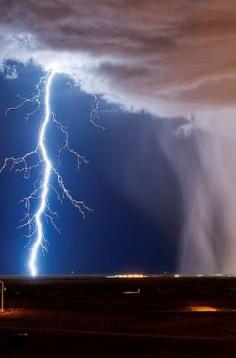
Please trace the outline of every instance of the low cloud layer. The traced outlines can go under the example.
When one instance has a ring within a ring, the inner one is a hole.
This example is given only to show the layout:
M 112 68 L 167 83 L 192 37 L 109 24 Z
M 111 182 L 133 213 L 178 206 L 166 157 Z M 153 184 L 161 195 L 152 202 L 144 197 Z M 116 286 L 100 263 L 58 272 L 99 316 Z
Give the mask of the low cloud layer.
M 56 62 L 60 69 L 80 81 L 85 89 L 92 92 L 100 92 L 108 99 L 136 110 L 143 109 L 161 116 L 174 116 L 183 115 L 187 117 L 196 112 L 217 111 L 226 107 L 235 107 L 236 80 L 236 35 L 236 4 L 234 0 L 202 0 L 198 1 L 190 0 L 103 0 L 99 1 L 91 0 L 46 0 L 42 2 L 35 0 L 0 0 L 0 28 L 1 60 L 14 58 L 25 61 L 31 58 L 46 67 Z

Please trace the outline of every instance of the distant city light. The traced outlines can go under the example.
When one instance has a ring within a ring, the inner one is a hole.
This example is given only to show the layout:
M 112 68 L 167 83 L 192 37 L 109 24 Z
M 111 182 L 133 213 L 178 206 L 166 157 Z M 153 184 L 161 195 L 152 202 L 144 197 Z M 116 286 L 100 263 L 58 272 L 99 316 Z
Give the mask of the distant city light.
M 128 279 L 137 278 L 144 278 L 148 277 L 148 276 L 144 274 L 132 273 L 129 273 L 125 274 L 120 274 L 105 276 L 108 278 L 130 278 Z

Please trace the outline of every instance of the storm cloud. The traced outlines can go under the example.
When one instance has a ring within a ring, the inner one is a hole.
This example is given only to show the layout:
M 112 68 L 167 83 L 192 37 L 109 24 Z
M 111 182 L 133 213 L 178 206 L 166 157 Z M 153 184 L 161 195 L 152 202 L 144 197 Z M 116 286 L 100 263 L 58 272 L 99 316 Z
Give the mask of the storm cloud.
M 157 116 L 173 118 L 182 117 L 185 121 L 176 132 L 184 141 L 187 136 L 194 146 L 196 155 L 190 155 L 171 147 L 165 137 L 159 138 L 180 178 L 184 200 L 185 220 L 183 224 L 183 237 L 180 258 L 180 268 L 185 273 L 195 273 L 236 272 L 235 256 L 236 250 L 234 239 L 236 229 L 234 217 L 236 212 L 236 198 L 234 184 L 236 180 L 235 149 L 236 127 L 235 121 L 236 115 L 235 96 L 236 90 L 236 2 L 232 0 L 98 0 L 46 0 L 42 2 L 35 0 L 0 0 L 0 61 L 2 65 L 8 58 L 24 62 L 32 60 L 47 70 L 56 65 L 58 71 L 68 74 L 86 91 L 92 93 L 99 93 L 108 101 L 113 102 L 133 111 L 144 110 Z
M 235 106 L 236 77 L 236 35 L 236 5 L 234 1 L 208 0 L 199 1 L 189 0 L 128 0 L 103 0 L 99 1 L 89 0 L 70 1 L 54 0 L 40 2 L 36 0 L 9 1 L 1 0 L 0 5 L 0 29 L 1 59 L 14 58 L 25 61 L 31 58 L 46 68 L 56 61 L 59 69 L 71 75 L 82 84 L 87 91 L 102 93 L 108 99 L 136 110 L 143 109 L 161 116 L 174 116 L 183 115 L 187 117 L 196 112 L 212 111 Z

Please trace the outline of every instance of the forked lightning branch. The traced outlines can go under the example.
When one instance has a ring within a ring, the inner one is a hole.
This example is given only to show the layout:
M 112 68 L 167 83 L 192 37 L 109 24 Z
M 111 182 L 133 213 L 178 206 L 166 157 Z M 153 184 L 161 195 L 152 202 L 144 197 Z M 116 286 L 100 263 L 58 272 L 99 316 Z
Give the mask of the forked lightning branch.
M 26 115 L 27 120 L 41 108 L 42 104 L 44 113 L 42 119 L 36 146 L 33 150 L 19 157 L 10 157 L 6 158 L 0 170 L 0 174 L 4 169 L 10 169 L 23 174 L 26 179 L 35 174 L 34 186 L 31 193 L 20 201 L 25 206 L 25 215 L 19 227 L 28 227 L 29 254 L 28 267 L 31 275 L 35 277 L 38 273 L 38 258 L 40 249 L 47 249 L 47 241 L 44 231 L 44 223 L 45 219 L 52 223 L 55 229 L 59 231 L 55 221 L 57 214 L 51 207 L 49 201 L 49 192 L 53 191 L 60 202 L 65 199 L 69 200 L 74 207 L 78 208 L 84 218 L 87 211 L 92 211 L 83 201 L 75 199 L 67 187 L 59 170 L 62 152 L 67 151 L 76 159 L 78 169 L 81 163 L 87 162 L 84 156 L 82 156 L 70 146 L 68 133 L 66 128 L 56 117 L 51 108 L 51 95 L 53 80 L 56 74 L 56 71 L 50 71 L 47 75 L 41 78 L 36 88 L 36 94 L 30 98 L 26 98 L 20 97 L 21 101 L 19 105 L 15 107 L 8 108 L 6 114 L 13 110 L 17 110 L 22 107 L 27 103 L 31 103 L 34 107 L 32 111 Z M 57 165 L 54 165 L 49 156 L 47 145 L 47 131 L 49 123 L 53 124 L 60 130 L 63 135 L 64 140 L 62 145 L 57 153 Z M 35 211 L 32 210 L 32 202 L 36 200 L 38 204 Z M 51 183 L 52 176 L 55 176 L 57 185 L 53 187 Z

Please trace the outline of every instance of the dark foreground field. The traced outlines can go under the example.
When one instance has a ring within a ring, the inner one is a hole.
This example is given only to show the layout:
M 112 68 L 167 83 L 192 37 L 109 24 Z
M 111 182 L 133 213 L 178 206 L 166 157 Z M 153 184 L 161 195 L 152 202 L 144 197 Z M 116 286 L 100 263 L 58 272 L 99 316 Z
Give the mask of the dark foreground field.
M 35 280 L 23 278 L 3 278 L 7 289 L 5 293 L 6 311 L 0 314 L 0 357 L 109 357 L 113 358 L 122 357 L 236 357 L 236 279 L 227 277 L 198 277 L 194 278 L 178 277 L 156 277 L 129 279 L 128 278 L 84 277 L 70 276 L 72 277 L 51 277 L 39 278 Z

